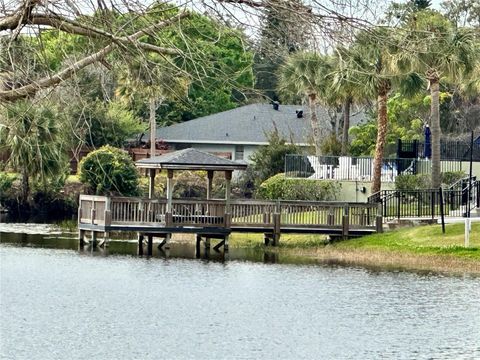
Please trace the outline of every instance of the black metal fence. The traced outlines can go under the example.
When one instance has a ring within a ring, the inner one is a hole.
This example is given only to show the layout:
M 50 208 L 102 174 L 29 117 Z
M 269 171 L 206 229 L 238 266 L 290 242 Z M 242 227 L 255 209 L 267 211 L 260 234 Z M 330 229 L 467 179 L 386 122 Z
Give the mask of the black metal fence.
M 285 177 L 296 178 L 326 179 L 341 180 L 373 181 L 373 165 L 374 161 L 373 157 L 325 156 L 291 155 L 287 155 L 285 161 Z M 423 159 L 407 159 L 395 158 L 383 160 L 381 176 L 382 182 L 394 182 L 396 177 L 401 174 L 429 174 L 431 171 L 431 161 Z M 461 162 L 457 161 L 441 161 L 441 172 L 461 171 Z
M 480 207 L 480 181 L 472 181 L 471 186 L 468 181 L 462 180 L 459 184 L 443 190 L 437 189 L 413 190 L 406 191 L 390 190 L 385 190 L 371 196 L 367 201 L 371 203 L 382 203 L 382 213 L 384 220 L 390 220 L 404 218 L 437 218 L 441 216 L 443 202 L 443 211 L 445 217 L 465 217 L 470 211 Z
M 441 141 L 440 150 L 440 156 L 441 160 L 466 161 L 470 161 L 470 143 L 459 141 Z M 425 158 L 425 142 L 415 140 L 409 141 L 405 141 L 399 139 L 397 143 L 397 157 L 402 158 Z M 474 143 L 472 153 L 473 161 L 480 161 L 480 143 Z

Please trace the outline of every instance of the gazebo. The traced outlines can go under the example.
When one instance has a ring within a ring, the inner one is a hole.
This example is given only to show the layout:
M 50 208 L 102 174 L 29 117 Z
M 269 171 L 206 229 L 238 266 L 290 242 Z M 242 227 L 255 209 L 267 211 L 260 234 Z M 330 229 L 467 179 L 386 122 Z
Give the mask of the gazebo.
M 225 180 L 225 214 L 230 214 L 230 206 L 231 184 L 232 174 L 234 170 L 246 170 L 247 164 L 238 163 L 209 153 L 192 148 L 176 151 L 158 156 L 137 161 L 135 164 L 139 169 L 145 169 L 149 177 L 149 199 L 153 199 L 154 191 L 155 176 L 163 170 L 167 170 L 166 209 L 166 213 L 172 216 L 173 211 L 172 202 L 173 204 L 174 171 L 181 171 L 185 170 L 198 171 L 207 171 L 207 187 L 206 200 L 212 200 L 212 185 L 214 173 L 216 171 L 224 172 Z M 171 219 L 167 219 L 167 223 L 171 223 Z M 168 233 L 165 241 L 168 241 Z M 151 242 L 151 236 L 149 236 L 149 242 Z
M 222 240 L 214 247 L 217 251 L 222 244 L 227 252 L 229 235 L 233 232 L 263 233 L 266 244 L 278 245 L 281 233 L 309 233 L 324 234 L 343 237 L 356 236 L 382 231 L 382 205 L 374 203 L 355 203 L 307 201 L 230 200 L 232 174 L 234 170 L 243 170 L 248 166 L 195 149 L 187 149 L 137 161 L 136 166 L 141 169 L 145 169 L 150 178 L 149 191 L 149 198 L 114 196 L 80 195 L 78 212 L 79 246 L 83 246 L 86 231 L 91 232 L 93 246 L 96 246 L 97 233 L 104 233 L 104 243 L 107 242 L 110 232 L 137 232 L 139 254 L 143 255 L 144 236 L 148 238 L 147 253 L 152 256 L 153 237 L 164 238 L 159 247 L 169 248 L 168 242 L 173 233 L 187 233 L 196 234 L 196 253 L 200 255 L 200 242 L 204 237 L 206 250 L 210 248 L 210 239 L 218 239 Z M 173 179 L 175 170 L 207 171 L 207 192 L 205 199 L 173 199 Z M 225 199 L 212 199 L 212 179 L 215 171 L 223 172 L 225 179 Z M 156 174 L 164 170 L 167 174 L 166 198 L 154 199 L 154 182 Z

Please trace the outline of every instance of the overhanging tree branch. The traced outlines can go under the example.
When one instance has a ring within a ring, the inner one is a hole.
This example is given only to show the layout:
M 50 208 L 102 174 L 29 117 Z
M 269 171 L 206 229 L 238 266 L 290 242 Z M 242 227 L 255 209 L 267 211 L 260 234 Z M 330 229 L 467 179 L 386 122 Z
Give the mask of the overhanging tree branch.
M 29 24 L 49 26 L 70 33 L 94 38 L 101 37 L 110 39 L 111 43 L 95 53 L 87 56 L 53 75 L 36 80 L 17 88 L 13 88 L 6 90 L 0 90 L 0 101 L 13 101 L 33 95 L 40 90 L 55 86 L 74 75 L 76 72 L 98 61 L 101 61 L 119 45 L 132 45 L 144 50 L 156 52 L 163 55 L 181 55 L 182 53 L 179 49 L 160 47 L 155 45 L 142 42 L 137 40 L 142 36 L 166 27 L 183 18 L 190 16 L 186 11 L 178 14 L 170 19 L 153 24 L 132 34 L 127 36 L 119 37 L 97 28 L 87 26 L 56 16 L 52 18 L 47 15 L 38 16 L 32 15 Z M 14 20 L 22 21 L 22 16 L 13 18 L 11 16 L 9 22 L 4 21 L 0 21 L 0 30 L 2 30 L 2 26 L 7 26 L 7 29 L 16 29 L 20 24 L 14 24 Z

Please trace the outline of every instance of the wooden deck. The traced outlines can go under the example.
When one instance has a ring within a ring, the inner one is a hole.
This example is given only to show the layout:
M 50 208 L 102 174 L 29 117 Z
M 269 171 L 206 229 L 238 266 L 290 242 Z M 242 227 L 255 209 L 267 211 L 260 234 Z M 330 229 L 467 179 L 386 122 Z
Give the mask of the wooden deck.
M 177 199 L 172 201 L 171 212 L 167 212 L 167 200 L 126 197 L 112 197 L 81 195 L 78 216 L 79 229 L 82 237 L 82 232 L 90 231 L 94 234 L 100 232 L 106 233 L 121 231 L 129 231 L 148 236 L 162 236 L 166 238 L 173 233 L 194 233 L 200 236 L 225 239 L 232 232 L 264 233 L 267 240 L 269 237 L 274 245 L 278 244 L 281 233 L 301 233 L 324 234 L 345 238 L 373 233 L 382 230 L 382 222 L 381 209 L 377 204 L 359 203 L 293 201 L 215 200 L 191 200 Z

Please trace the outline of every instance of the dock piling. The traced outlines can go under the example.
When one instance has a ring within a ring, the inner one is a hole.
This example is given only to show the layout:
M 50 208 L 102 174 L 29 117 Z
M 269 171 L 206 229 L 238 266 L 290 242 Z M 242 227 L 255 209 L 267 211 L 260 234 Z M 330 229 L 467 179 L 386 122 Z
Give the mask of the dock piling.
M 148 256 L 152 256 L 153 252 L 153 236 L 151 235 L 147 235 L 147 254 Z
M 94 231 L 92 231 L 91 234 L 91 238 L 92 248 L 96 248 L 97 246 L 97 233 Z
M 84 247 L 85 243 L 85 230 L 79 230 L 79 245 L 82 249 Z
M 196 241 L 195 254 L 196 258 L 200 258 L 201 254 L 200 256 L 201 248 L 200 250 L 201 236 L 198 234 L 196 234 Z
M 143 244 L 144 238 L 143 234 L 138 233 L 137 237 L 138 239 L 138 254 L 139 256 L 143 256 Z

